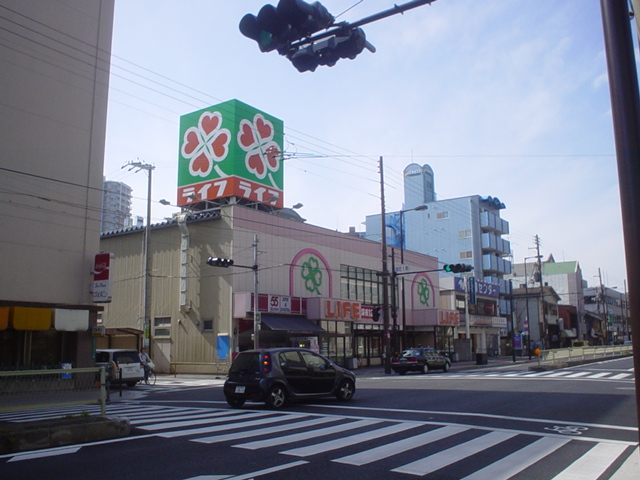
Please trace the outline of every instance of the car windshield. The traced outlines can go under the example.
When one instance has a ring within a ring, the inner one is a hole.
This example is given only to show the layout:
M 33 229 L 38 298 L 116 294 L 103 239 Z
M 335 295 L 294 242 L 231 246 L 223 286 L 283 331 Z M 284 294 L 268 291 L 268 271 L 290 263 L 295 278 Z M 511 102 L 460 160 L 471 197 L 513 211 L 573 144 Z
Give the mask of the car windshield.
M 230 373 L 252 373 L 259 372 L 260 370 L 259 353 L 240 353 L 233 362 L 230 369 Z
M 411 349 L 403 351 L 402 356 L 405 357 L 416 357 L 421 356 L 421 350 L 419 349 Z
M 114 352 L 113 357 L 115 362 L 119 364 L 128 364 L 141 363 L 137 352 L 131 352 Z

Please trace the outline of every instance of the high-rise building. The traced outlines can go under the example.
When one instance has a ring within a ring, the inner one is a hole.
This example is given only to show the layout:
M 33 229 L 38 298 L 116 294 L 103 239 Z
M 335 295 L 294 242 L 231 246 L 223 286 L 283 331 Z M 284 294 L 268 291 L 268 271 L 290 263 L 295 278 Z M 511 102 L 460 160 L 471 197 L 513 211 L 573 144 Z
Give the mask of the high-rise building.
M 433 171 L 429 165 L 420 166 L 414 163 L 409 165 L 405 168 L 403 173 L 404 179 L 404 209 L 410 209 L 426 203 L 436 201 L 434 175 Z
M 103 183 L 103 197 L 101 223 L 101 232 L 106 232 L 121 229 L 131 225 L 132 188 L 122 182 L 110 181 L 105 180 Z

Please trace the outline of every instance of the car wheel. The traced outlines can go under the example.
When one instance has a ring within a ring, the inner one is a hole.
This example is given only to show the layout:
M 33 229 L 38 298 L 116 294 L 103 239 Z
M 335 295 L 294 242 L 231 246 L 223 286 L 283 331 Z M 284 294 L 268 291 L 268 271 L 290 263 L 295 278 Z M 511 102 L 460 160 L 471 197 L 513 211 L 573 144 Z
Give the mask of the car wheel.
M 355 383 L 350 379 L 345 379 L 341 382 L 336 395 L 337 399 L 342 401 L 346 401 L 350 400 L 353 396 L 355 392 Z
M 429 367 L 428 363 L 425 363 L 423 366 L 422 370 L 424 374 L 427 374 L 429 371 Z
M 126 383 L 128 387 L 135 387 L 137 383 L 138 382 L 128 382 Z
M 450 370 L 450 366 L 451 366 L 449 362 L 445 362 L 445 364 L 443 368 L 444 372 L 448 372 Z
M 398 373 L 400 375 L 405 375 L 407 373 L 406 370 L 399 370 Z
M 226 400 L 229 405 L 234 408 L 238 408 L 242 407 L 245 403 L 245 399 L 227 397 Z
M 276 409 L 282 408 L 286 404 L 287 400 L 287 391 L 283 386 L 279 385 L 274 385 L 268 392 L 265 402 L 268 407 Z

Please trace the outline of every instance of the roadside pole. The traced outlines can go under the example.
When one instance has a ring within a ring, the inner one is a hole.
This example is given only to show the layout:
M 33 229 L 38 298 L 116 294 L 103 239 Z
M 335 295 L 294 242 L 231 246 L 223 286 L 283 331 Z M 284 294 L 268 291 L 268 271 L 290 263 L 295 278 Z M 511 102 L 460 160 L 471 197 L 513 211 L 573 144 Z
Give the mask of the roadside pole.
M 640 128 L 640 101 L 638 89 L 638 82 L 630 24 L 628 0 L 601 0 L 602 19 L 610 89 L 621 203 L 627 272 L 630 293 L 629 300 L 635 371 L 640 372 L 640 284 L 640 207 Z M 638 421 L 640 425 L 640 382 L 636 382 L 636 408 Z

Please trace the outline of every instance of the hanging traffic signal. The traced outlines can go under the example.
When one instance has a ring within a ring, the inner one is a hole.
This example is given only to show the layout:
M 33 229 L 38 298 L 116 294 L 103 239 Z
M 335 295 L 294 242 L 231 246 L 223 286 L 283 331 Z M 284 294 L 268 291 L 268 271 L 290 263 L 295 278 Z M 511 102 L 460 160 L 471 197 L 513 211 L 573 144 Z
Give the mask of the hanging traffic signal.
M 277 49 L 280 51 L 287 44 L 286 35 L 288 28 L 279 16 L 276 8 L 272 5 L 266 5 L 262 7 L 257 16 L 250 14 L 245 15 L 241 20 L 239 26 L 241 33 L 257 42 L 261 52 L 269 52 Z
M 205 262 L 209 265 L 212 266 L 228 268 L 234 264 L 234 262 L 232 259 L 228 259 L 215 257 L 209 257 L 209 259 Z
M 357 55 L 361 53 L 367 44 L 366 39 L 366 35 L 362 29 L 358 28 L 349 31 L 343 35 L 337 35 L 331 37 L 301 48 L 290 57 L 291 62 L 299 72 L 314 71 L 319 65 L 334 66 L 340 58 L 344 58 L 355 59 Z
M 277 49 L 281 55 L 287 55 L 292 42 L 298 41 L 332 25 L 334 18 L 323 5 L 318 2 L 309 4 L 301 0 L 280 0 L 277 7 L 269 4 L 262 7 L 257 16 L 250 14 L 245 15 L 241 20 L 239 26 L 241 33 L 247 37 L 256 41 L 262 52 L 269 52 Z
M 374 306 L 372 310 L 372 317 L 373 321 L 377 322 L 381 320 L 382 314 L 382 307 L 380 306 Z
M 473 268 L 472 266 L 467 264 L 445 264 L 443 268 L 444 272 L 455 273 L 468 272 L 474 269 Z
M 280 19 L 290 27 L 290 41 L 300 40 L 332 25 L 335 19 L 324 6 L 317 1 L 309 4 L 301 0 L 281 0 L 278 4 L 277 11 Z

